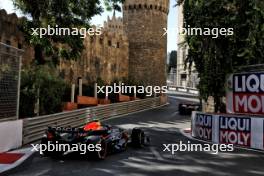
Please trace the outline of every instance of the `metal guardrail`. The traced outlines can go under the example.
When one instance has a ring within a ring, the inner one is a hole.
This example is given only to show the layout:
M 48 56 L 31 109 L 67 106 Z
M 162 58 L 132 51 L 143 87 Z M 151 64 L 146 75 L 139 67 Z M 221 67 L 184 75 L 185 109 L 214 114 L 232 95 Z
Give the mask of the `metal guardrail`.
M 168 90 L 171 91 L 175 91 L 187 93 L 191 94 L 198 95 L 199 93 L 198 89 L 193 88 L 189 87 L 174 86 L 168 86 Z
M 17 120 L 17 117 L 15 116 L 11 117 L 5 118 L 0 118 L 0 123 L 3 122 L 11 121 L 16 120 Z
M 23 145 L 31 143 L 40 139 L 43 135 L 45 130 L 49 126 L 56 126 L 69 127 L 67 126 L 76 127 L 80 127 L 91 120 L 93 119 L 87 117 L 90 115 L 95 116 L 97 120 L 102 120 L 117 116 L 123 115 L 143 110 L 154 108 L 163 105 L 167 103 L 167 96 L 150 98 L 145 99 L 132 101 L 128 102 L 118 103 L 93 107 L 67 112 L 65 112 L 49 115 L 37 117 L 24 119 L 23 122 Z

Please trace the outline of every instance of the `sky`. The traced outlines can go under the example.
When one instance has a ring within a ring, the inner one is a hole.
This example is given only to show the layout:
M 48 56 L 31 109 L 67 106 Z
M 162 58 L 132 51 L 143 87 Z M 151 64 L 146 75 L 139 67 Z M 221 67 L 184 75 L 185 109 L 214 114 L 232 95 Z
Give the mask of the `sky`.
M 176 0 L 170 0 L 170 10 L 168 20 L 168 29 L 175 29 L 177 28 L 178 20 L 178 16 L 177 14 L 178 8 L 174 7 Z M 167 40 L 168 44 L 167 47 L 167 51 L 170 52 L 173 50 L 177 50 L 177 37 L 176 30 L 168 30 Z M 12 3 L 12 0 L 0 0 L 0 9 L 5 9 L 8 13 L 12 13 L 15 12 L 18 16 L 22 16 L 21 13 L 15 9 Z M 98 15 L 92 18 L 91 23 L 97 25 L 103 24 L 103 22 L 107 20 L 107 16 L 112 16 L 113 12 L 105 12 L 100 15 Z M 119 16 L 122 16 L 122 13 L 118 13 L 115 15 Z

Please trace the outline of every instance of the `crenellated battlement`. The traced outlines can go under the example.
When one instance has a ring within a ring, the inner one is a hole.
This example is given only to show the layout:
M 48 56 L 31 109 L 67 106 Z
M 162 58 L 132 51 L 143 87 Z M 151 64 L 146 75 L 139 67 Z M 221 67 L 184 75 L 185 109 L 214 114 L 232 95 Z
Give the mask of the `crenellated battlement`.
M 8 14 L 4 9 L 0 9 L 0 42 L 7 44 L 20 49 L 23 49 L 24 51 L 22 58 L 22 64 L 28 65 L 27 64 L 31 63 L 32 60 L 34 56 L 34 54 L 33 50 L 25 40 L 23 32 L 19 29 L 19 25 L 21 24 L 23 20 L 27 20 L 26 19 L 25 17 L 19 17 L 14 13 Z
M 168 14 L 169 10 L 169 0 L 126 0 L 124 4 L 123 5 L 123 10 L 154 10 L 162 12 Z
M 8 14 L 5 9 L 0 9 L 0 20 L 3 21 L 7 22 L 11 24 L 15 25 L 19 24 L 22 20 L 25 20 L 25 17 L 23 17 L 19 18 L 15 13 Z
M 115 12 L 113 16 L 111 19 L 108 15 L 107 21 L 104 22 L 104 31 L 110 31 L 108 32 L 123 34 L 124 32 L 123 23 L 123 19 L 120 17 L 116 17 L 115 14 Z

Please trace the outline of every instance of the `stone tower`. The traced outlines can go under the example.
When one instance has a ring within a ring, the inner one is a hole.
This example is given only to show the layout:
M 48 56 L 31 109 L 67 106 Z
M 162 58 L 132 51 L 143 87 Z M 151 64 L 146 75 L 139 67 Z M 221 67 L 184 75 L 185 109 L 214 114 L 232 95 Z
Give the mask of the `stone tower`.
M 123 6 L 123 17 L 125 32 L 128 37 L 129 45 L 129 78 L 138 81 L 142 84 L 147 85 L 158 85 L 156 86 L 166 85 L 166 70 L 167 36 L 163 36 L 164 32 L 165 32 L 163 28 L 167 28 L 167 20 L 169 9 L 169 0 L 126 0 Z

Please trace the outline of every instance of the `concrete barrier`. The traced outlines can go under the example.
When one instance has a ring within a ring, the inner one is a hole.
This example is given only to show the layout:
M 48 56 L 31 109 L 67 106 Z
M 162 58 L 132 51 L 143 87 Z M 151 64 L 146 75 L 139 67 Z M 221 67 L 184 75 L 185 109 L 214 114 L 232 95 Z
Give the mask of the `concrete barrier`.
M 9 150 L 17 148 L 21 146 L 22 144 L 22 120 L 15 120 L 13 121 L 8 121 L 0 123 L 0 153 L 3 152 L 9 151 Z

